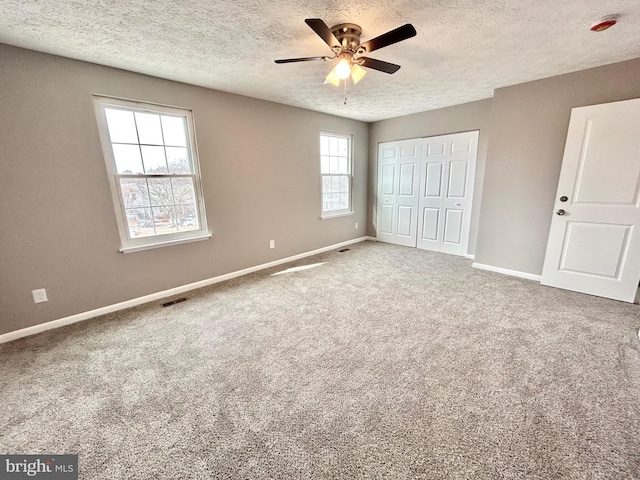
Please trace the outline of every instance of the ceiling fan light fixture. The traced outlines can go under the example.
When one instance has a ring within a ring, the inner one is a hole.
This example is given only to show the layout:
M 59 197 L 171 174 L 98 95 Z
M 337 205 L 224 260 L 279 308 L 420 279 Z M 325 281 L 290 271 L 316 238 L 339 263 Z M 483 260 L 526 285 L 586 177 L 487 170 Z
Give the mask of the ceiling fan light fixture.
M 348 78 L 351 74 L 351 67 L 350 60 L 346 56 L 341 58 L 334 68 L 334 72 L 339 79 L 344 80 Z
M 335 73 L 335 67 L 334 67 L 327 76 L 325 80 L 326 82 L 330 83 L 335 86 L 339 86 L 340 82 L 340 80 Z
M 364 76 L 367 73 L 365 69 L 361 68 L 359 65 L 355 64 L 351 67 L 351 77 L 355 86 Z

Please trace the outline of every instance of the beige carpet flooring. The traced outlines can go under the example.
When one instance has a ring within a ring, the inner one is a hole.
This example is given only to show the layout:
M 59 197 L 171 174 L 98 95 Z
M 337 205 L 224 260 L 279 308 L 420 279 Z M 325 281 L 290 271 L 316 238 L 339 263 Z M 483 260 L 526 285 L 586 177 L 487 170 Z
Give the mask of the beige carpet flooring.
M 534 282 L 477 270 L 463 258 L 367 241 L 342 253 L 334 251 L 192 292 L 188 301 L 164 308 L 152 303 L 0 346 L 0 453 L 78 453 L 80 478 L 139 479 L 163 478 L 296 479 L 640 479 L 640 306 L 540 286 Z M 308 268 L 270 275 L 305 264 Z

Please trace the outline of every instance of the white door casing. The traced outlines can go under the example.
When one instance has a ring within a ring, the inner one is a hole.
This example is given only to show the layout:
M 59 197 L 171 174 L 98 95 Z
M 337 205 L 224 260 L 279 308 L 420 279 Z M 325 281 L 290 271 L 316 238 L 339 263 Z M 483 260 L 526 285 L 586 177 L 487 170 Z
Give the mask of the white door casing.
M 377 238 L 381 241 L 465 256 L 467 252 L 471 217 L 471 208 L 479 131 L 473 131 L 440 136 L 381 143 L 378 151 L 377 220 Z
M 572 110 L 554 208 L 541 280 L 541 284 L 628 302 L 635 302 L 640 274 L 640 99 L 626 101 L 576 108 Z
M 419 179 L 418 172 L 420 156 L 420 143 L 419 139 L 380 144 L 378 159 L 377 219 L 377 238 L 382 241 L 407 246 L 416 246 L 417 217 L 419 185 Z
M 417 248 L 420 248 L 464 256 L 467 252 L 470 226 L 477 147 L 479 131 L 472 131 L 423 139 L 420 169 L 420 189 Z

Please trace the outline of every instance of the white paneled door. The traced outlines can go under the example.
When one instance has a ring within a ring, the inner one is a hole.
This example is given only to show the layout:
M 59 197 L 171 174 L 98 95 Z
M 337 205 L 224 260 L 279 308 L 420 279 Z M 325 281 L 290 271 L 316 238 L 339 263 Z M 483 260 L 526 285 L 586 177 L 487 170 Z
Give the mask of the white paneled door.
M 576 108 L 572 111 L 554 209 L 541 280 L 542 284 L 633 303 L 636 296 L 640 273 L 640 99 L 626 101 Z
M 416 246 L 416 240 L 419 183 L 420 141 L 416 139 L 381 144 L 379 150 L 378 175 L 378 197 L 377 206 L 378 228 L 377 238 L 383 241 L 408 246 Z
M 437 251 L 463 256 L 467 254 L 472 201 L 478 138 L 478 131 L 427 138 L 423 139 L 420 169 L 420 188 L 417 247 Z
M 473 184 L 478 137 L 478 131 L 385 143 L 379 145 L 378 168 L 377 213 L 377 238 L 382 241 L 460 255 L 467 254 Z

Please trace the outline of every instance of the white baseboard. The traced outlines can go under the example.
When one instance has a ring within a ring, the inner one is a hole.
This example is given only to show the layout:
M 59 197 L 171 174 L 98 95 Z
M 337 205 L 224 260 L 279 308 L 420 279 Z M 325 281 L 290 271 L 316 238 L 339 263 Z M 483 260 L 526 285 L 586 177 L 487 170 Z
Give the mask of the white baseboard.
M 540 282 L 541 280 L 541 276 L 524 272 L 512 270 L 494 266 L 482 264 L 474 262 L 471 266 L 474 268 L 504 274 L 517 277 L 535 281 Z
M 244 275 L 307 257 L 368 240 L 376 241 L 375 238 L 365 236 L 354 239 L 270 262 L 188 284 L 110 305 L 96 309 L 14 331 L 0 335 L 0 344 L 12 341 L 21 338 L 93 318 L 99 316 L 161 299 L 235 278 Z
M 473 254 L 465 254 L 465 257 L 466 259 L 475 260 L 475 255 Z

